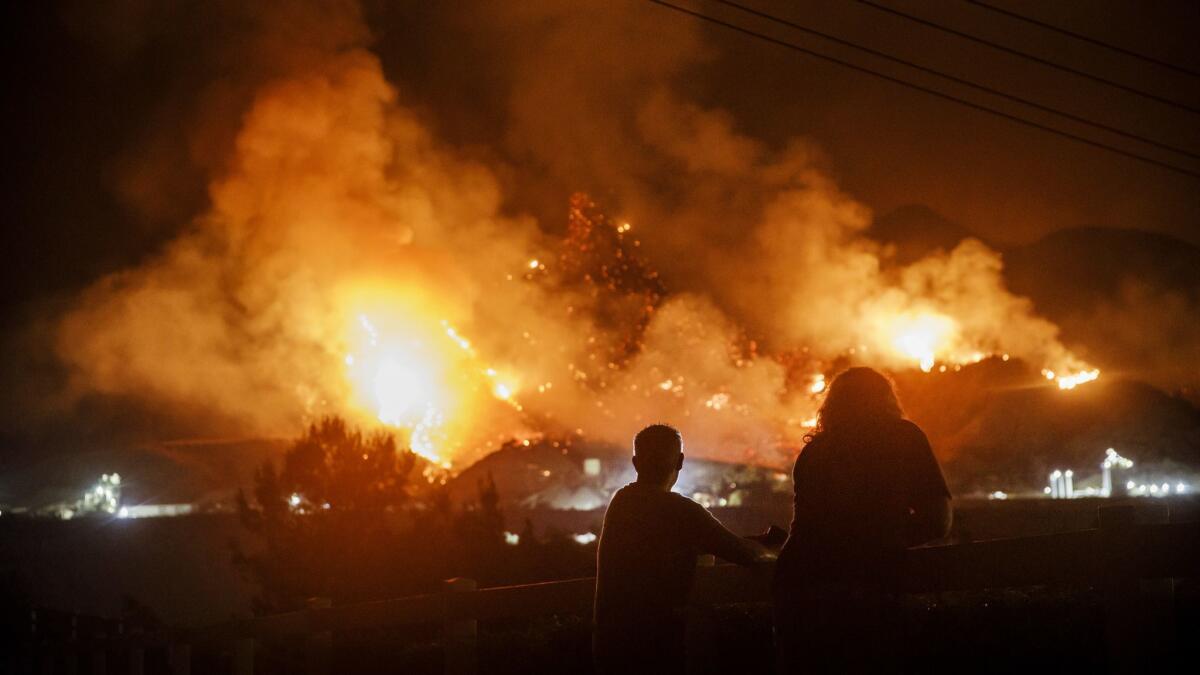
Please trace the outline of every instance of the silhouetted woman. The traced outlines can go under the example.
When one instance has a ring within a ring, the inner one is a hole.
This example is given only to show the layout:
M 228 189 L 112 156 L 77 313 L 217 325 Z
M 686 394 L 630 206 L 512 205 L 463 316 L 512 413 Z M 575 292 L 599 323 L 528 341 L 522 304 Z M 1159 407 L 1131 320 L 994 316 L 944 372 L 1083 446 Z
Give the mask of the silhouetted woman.
M 900 581 L 905 548 L 945 536 L 950 524 L 950 495 L 924 432 L 904 417 L 890 381 L 874 369 L 859 367 L 846 370 L 833 380 L 818 414 L 817 425 L 794 465 L 794 515 L 789 536 L 779 556 L 775 581 L 776 633 L 782 672 L 886 671 L 902 669 L 897 630 L 888 617 Z

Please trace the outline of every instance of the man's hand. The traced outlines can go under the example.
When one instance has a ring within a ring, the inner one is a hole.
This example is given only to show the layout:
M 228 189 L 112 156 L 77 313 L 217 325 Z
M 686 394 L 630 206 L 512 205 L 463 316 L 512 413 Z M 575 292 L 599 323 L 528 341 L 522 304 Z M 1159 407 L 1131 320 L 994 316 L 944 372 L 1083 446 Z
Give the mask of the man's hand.
M 746 538 L 756 542 L 769 549 L 777 550 L 781 548 L 787 539 L 787 532 L 781 528 L 775 525 L 771 525 L 762 533 L 757 535 L 753 535 Z

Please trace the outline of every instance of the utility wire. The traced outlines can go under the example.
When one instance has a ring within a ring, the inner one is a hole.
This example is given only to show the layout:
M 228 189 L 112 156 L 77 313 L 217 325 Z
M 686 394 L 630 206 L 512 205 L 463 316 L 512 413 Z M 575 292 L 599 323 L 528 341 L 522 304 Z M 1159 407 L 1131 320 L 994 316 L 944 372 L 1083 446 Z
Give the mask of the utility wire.
M 776 38 L 663 0 L 647 0 L 653 3 L 683 14 L 756 38 L 866 74 L 913 89 L 1024 125 L 1077 141 L 1090 146 L 1106 150 L 1178 173 L 1200 179 L 1200 172 L 1129 151 L 1031 120 L 896 77 L 889 75 Z
M 733 7 L 746 13 L 822 38 L 925 73 L 944 78 L 958 84 L 1046 112 L 1057 115 L 1069 120 L 1172 152 L 1196 159 L 1200 159 L 1200 154 L 1192 151 L 1159 141 L 1043 104 L 963 78 L 909 61 L 884 52 L 837 37 L 730 0 L 715 0 L 722 4 Z
M 1052 31 L 1097 46 L 1152 64 L 1181 73 L 1200 78 L 1200 72 L 1182 66 L 1122 47 L 1046 22 L 978 0 L 964 0 L 969 3 L 990 11 Z
M 880 11 L 892 14 L 910 21 L 951 34 L 1036 63 L 1068 73 L 1167 105 L 1200 115 L 1200 108 L 1198 108 L 1133 87 L 1025 52 L 950 27 L 870 0 L 857 0 L 859 3 Z

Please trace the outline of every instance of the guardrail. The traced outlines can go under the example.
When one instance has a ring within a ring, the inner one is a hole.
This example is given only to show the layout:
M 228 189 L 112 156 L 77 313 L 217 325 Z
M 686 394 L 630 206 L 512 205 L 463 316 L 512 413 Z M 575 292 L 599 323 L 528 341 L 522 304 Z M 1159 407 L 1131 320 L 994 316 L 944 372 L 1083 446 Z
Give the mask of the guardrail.
M 910 549 L 906 557 L 905 590 L 913 593 L 1077 583 L 1103 589 L 1110 664 L 1115 672 L 1136 670 L 1140 637 L 1172 631 L 1170 614 L 1147 617 L 1146 607 L 1171 601 L 1174 578 L 1195 577 L 1200 570 L 1200 523 L 1135 525 L 1132 505 L 1100 508 L 1100 528 L 1066 533 Z M 478 589 L 472 579 L 451 579 L 440 593 L 334 607 L 319 601 L 306 610 L 230 622 L 200 629 L 44 644 L 42 650 L 69 650 L 73 655 L 59 671 L 73 673 L 78 663 L 91 663 L 90 673 L 105 673 L 109 655 L 118 652 L 124 656 L 120 661 L 130 675 L 143 675 L 146 648 L 166 649 L 168 670 L 175 675 L 191 675 L 191 646 L 218 642 L 227 645 L 234 675 L 253 675 L 257 641 L 290 636 L 306 636 L 313 657 L 306 662 L 315 673 L 328 668 L 327 656 L 334 632 L 422 624 L 441 625 L 447 675 L 467 675 L 477 672 L 476 642 L 478 620 L 558 614 L 589 614 L 592 606 L 594 583 L 593 577 L 516 586 Z M 699 568 L 691 604 L 699 606 L 768 601 L 773 565 L 744 568 L 728 565 L 714 566 L 710 563 Z M 53 672 L 57 660 L 51 660 L 49 670 L 35 658 L 28 665 L 31 672 Z M 1140 580 L 1164 580 L 1146 589 Z

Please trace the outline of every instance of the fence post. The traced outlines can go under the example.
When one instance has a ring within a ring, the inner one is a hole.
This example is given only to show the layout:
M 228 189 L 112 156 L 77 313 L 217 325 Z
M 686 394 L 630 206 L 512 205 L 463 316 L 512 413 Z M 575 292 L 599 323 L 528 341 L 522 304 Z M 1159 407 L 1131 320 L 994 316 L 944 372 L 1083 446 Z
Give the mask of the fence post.
M 65 675 L 77 675 L 78 671 L 78 642 L 79 638 L 78 629 L 78 613 L 74 611 L 71 615 L 69 624 L 70 628 L 69 637 L 70 642 L 69 645 L 63 654 L 63 671 Z
M 444 623 L 444 662 L 446 675 L 476 675 L 478 668 L 477 639 L 478 635 L 478 621 L 472 618 L 455 620 L 447 616 Z M 464 578 L 454 578 L 444 581 L 445 593 L 456 593 L 473 592 L 477 590 L 476 580 Z
M 233 659 L 232 667 L 233 675 L 253 675 L 254 671 L 255 651 L 255 640 L 252 638 L 239 638 L 233 642 Z
M 144 662 L 145 650 L 141 645 L 129 646 L 127 651 L 128 665 L 128 675 L 144 675 Z
M 91 653 L 90 672 L 94 675 L 106 675 L 107 671 L 107 651 L 105 646 L 102 645 L 95 648 Z M 102 639 L 106 636 L 100 635 Z
M 167 655 L 168 669 L 171 675 L 191 675 L 191 646 L 186 643 L 171 642 L 167 647 Z
M 1136 647 L 1140 641 L 1141 636 L 1138 606 L 1138 583 L 1132 572 L 1131 559 L 1135 554 L 1130 545 L 1129 535 L 1134 527 L 1135 510 L 1132 505 L 1100 507 L 1098 513 L 1104 569 L 1104 582 L 1102 592 L 1104 606 L 1105 638 L 1111 673 L 1137 673 L 1139 665 Z
M 306 641 L 306 671 L 311 675 L 328 675 L 331 671 L 332 644 L 333 642 L 332 631 L 324 630 L 308 634 Z M 319 610 L 332 608 L 332 599 L 323 597 L 314 597 L 307 600 L 307 606 L 311 613 L 317 614 Z

